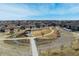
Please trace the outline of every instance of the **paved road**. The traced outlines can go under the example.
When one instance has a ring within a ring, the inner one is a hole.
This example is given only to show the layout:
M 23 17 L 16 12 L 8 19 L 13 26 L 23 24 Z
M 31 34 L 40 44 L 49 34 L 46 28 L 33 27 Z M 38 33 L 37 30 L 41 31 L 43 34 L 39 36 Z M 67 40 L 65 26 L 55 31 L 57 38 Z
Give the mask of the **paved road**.
M 52 40 L 52 42 L 48 44 L 48 43 L 43 45 L 39 47 L 38 48 L 41 49 L 46 50 L 44 49 L 53 48 L 59 48 L 63 45 L 66 45 L 70 47 L 71 45 L 72 40 L 73 38 L 73 34 L 70 32 L 59 27 L 56 28 L 60 31 L 61 35 L 61 37 L 55 40 Z M 33 37 L 32 38 L 30 37 L 31 38 L 28 37 L 30 40 L 32 51 L 32 55 L 37 56 L 38 54 L 37 47 L 36 48 L 36 43 Z M 18 38 L 14 39 L 15 40 Z
M 32 56 L 38 56 L 38 53 L 36 43 L 35 38 L 30 38 L 30 43 L 32 51 Z

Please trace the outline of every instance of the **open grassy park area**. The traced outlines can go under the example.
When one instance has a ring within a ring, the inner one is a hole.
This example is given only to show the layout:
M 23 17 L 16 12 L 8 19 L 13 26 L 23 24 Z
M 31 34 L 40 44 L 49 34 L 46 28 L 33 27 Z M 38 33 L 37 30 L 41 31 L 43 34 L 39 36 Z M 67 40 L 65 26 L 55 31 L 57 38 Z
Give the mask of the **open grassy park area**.
M 44 26 L 44 24 L 42 25 L 39 24 L 35 25 L 28 25 L 28 27 L 22 25 L 18 26 L 15 26 L 15 24 L 7 23 L 9 24 L 6 24 L 1 27 L 0 28 L 0 56 L 5 56 L 3 55 L 8 56 L 59 56 L 57 55 L 61 56 L 65 56 L 69 55 L 67 56 L 77 55 L 75 56 L 79 55 L 79 31 L 75 31 L 76 30 L 76 27 L 74 31 L 73 27 L 71 28 L 73 29 L 68 29 L 72 27 L 66 25 L 64 26 L 60 26 L 53 24 L 55 25 L 50 25 L 50 26 L 45 24 Z M 68 28 L 66 28 L 67 26 Z
M 32 53 L 29 40 L 30 40 L 30 35 L 29 37 L 26 33 L 26 35 L 23 33 L 29 31 L 27 30 L 21 30 L 19 31 L 15 30 L 14 36 L 15 36 L 13 39 L 12 35 L 14 34 L 12 34 L 8 31 L 7 31 L 3 33 L 1 31 L 0 36 L 0 55 L 32 55 Z M 56 30 L 51 28 L 52 27 L 47 27 L 49 28 L 46 28 L 42 29 L 44 28 L 36 30 L 32 30 L 32 37 L 38 37 L 35 39 L 37 42 L 38 47 L 39 45 L 38 45 L 40 42 L 40 45 L 45 43 L 46 45 L 46 43 L 50 43 L 52 40 L 53 39 L 54 40 L 58 37 L 59 33 L 58 35 Z M 51 38 L 51 36 L 52 36 L 52 37 Z M 41 42 L 42 42 L 43 43 L 41 43 Z
M 16 55 L 14 56 L 18 55 L 16 56 L 22 55 L 20 56 L 25 55 L 32 55 L 32 51 L 30 45 L 30 38 L 35 37 L 37 38 L 35 39 L 38 52 L 38 55 L 48 56 L 59 55 L 79 55 L 79 46 L 78 42 L 79 44 L 79 39 L 76 33 L 74 32 L 69 32 L 62 29 L 58 27 L 58 28 L 51 27 L 47 27 L 45 28 L 38 29 L 32 30 L 31 29 L 32 35 L 33 36 L 29 36 L 27 33 L 25 34 L 27 35 L 23 34 L 29 30 L 24 29 L 26 30 L 19 30 L 21 31 L 15 30 L 14 37 L 15 35 L 14 39 L 11 35 L 12 35 L 9 31 L 3 32 L 5 33 L 0 33 L 0 55 Z M 69 36 L 70 35 L 72 36 Z

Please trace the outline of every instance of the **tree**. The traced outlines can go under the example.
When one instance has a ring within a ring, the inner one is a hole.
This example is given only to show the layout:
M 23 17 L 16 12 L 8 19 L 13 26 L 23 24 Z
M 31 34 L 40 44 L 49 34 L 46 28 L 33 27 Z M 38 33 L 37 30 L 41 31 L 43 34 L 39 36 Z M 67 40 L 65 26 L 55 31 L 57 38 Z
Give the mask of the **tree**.
M 40 28 L 40 23 L 35 23 L 35 26 L 38 28 Z

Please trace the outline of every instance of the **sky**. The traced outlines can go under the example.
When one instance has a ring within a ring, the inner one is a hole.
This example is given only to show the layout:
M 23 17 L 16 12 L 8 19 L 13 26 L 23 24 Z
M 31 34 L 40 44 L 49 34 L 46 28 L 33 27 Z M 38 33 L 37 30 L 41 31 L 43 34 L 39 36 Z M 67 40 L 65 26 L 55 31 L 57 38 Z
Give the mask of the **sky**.
M 5 4 L 1 3 L 0 4 L 0 20 L 79 20 L 79 3 L 3 3 Z

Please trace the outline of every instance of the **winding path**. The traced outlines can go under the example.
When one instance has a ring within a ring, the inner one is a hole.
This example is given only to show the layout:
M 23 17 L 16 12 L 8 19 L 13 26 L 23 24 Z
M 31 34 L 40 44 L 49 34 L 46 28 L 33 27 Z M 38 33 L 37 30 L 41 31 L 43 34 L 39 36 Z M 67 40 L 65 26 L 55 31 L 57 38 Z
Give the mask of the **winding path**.
M 61 37 L 55 40 L 52 40 L 52 43 L 46 44 L 39 47 L 38 48 L 39 49 L 46 50 L 44 49 L 51 48 L 59 48 L 63 45 L 65 45 L 69 47 L 71 47 L 72 40 L 73 38 L 73 34 L 72 33 L 67 31 L 62 28 L 58 27 L 56 27 L 60 32 L 61 33 Z M 34 56 L 38 56 L 38 52 L 37 48 L 35 38 L 39 38 L 37 37 L 26 37 L 24 38 L 17 38 L 12 40 L 16 40 L 25 39 L 27 38 L 30 39 L 30 44 L 32 52 L 33 57 Z M 50 29 L 52 30 L 50 33 L 43 35 L 45 36 L 51 34 L 53 31 L 51 27 Z M 8 39 L 6 40 L 10 40 L 12 39 Z M 4 38 L 3 40 L 5 40 Z
M 52 49 L 56 48 L 54 49 L 58 48 L 61 48 L 62 45 L 64 45 L 68 47 L 72 47 L 71 46 L 73 38 L 73 36 L 72 32 L 67 31 L 60 27 L 56 27 L 56 29 L 60 31 L 61 36 L 57 39 L 56 40 L 52 40 L 52 42 L 50 43 L 39 46 L 39 50 L 43 50 L 52 48 Z
M 66 45 L 67 47 L 71 47 L 72 42 L 73 38 L 73 36 L 72 32 L 67 31 L 62 28 L 58 27 L 56 28 L 60 31 L 61 37 L 52 42 L 53 46 L 57 48 L 57 47 L 61 47 L 62 45 Z

